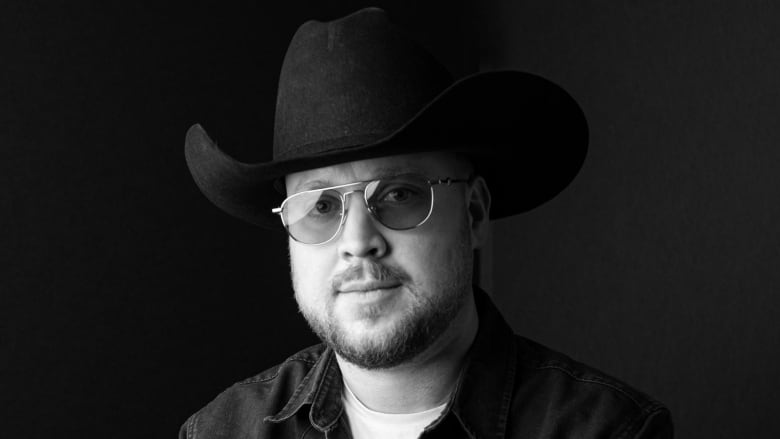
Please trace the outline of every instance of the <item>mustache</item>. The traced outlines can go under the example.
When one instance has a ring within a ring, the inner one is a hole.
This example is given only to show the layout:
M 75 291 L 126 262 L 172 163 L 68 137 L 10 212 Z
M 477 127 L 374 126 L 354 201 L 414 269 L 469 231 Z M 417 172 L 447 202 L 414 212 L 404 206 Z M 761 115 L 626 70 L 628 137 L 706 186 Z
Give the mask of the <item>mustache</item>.
M 408 274 L 400 268 L 389 266 L 375 262 L 365 262 L 361 264 L 351 266 L 332 277 L 331 286 L 332 291 L 339 291 L 342 285 L 349 282 L 364 281 L 394 281 L 400 283 L 408 282 L 410 278 Z

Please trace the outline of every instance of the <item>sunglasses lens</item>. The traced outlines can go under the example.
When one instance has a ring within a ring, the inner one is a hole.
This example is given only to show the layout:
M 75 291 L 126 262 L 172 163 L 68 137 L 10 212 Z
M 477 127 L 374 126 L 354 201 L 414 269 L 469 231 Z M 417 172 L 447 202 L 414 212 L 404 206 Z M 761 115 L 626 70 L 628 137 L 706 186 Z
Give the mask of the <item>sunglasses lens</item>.
M 432 189 L 426 179 L 420 176 L 412 175 L 407 175 L 394 178 L 374 181 L 368 184 L 365 190 L 370 209 L 377 220 L 390 229 L 399 230 L 411 229 L 418 226 L 429 217 L 432 206 Z
M 307 244 L 317 244 L 327 241 L 335 235 L 340 225 L 343 207 L 339 193 L 333 190 L 323 190 L 321 191 L 310 191 L 298 194 L 288 199 L 283 208 L 284 223 L 287 227 L 289 233 L 295 240 Z

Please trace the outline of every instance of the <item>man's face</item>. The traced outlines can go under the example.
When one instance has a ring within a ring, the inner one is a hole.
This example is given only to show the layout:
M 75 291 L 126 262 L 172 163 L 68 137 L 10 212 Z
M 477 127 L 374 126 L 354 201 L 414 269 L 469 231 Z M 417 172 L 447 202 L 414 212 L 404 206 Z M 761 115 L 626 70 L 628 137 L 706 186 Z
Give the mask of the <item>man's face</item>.
M 392 367 L 410 360 L 431 345 L 456 319 L 471 293 L 473 236 L 468 206 L 471 190 L 467 183 L 434 186 L 434 209 L 429 219 L 417 228 L 400 231 L 388 229 L 376 221 L 366 209 L 362 191 L 347 195 L 347 215 L 342 229 L 334 239 L 322 245 L 305 245 L 290 239 L 289 245 L 293 284 L 299 308 L 316 334 L 349 362 L 368 369 Z M 327 187 L 407 173 L 415 173 L 431 178 L 468 179 L 470 168 L 453 155 L 442 153 L 423 153 L 357 161 L 288 175 L 286 181 L 288 196 L 304 190 Z

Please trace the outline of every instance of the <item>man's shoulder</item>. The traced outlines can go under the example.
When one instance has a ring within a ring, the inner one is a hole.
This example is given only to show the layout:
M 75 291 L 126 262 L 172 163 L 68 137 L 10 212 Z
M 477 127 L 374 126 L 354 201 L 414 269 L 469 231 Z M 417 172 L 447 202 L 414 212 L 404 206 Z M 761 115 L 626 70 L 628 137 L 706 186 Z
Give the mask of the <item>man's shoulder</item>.
M 637 408 L 651 407 L 660 404 L 648 395 L 617 378 L 603 371 L 574 359 L 565 354 L 550 348 L 530 339 L 520 336 L 515 336 L 518 347 L 519 367 L 526 380 L 541 380 L 559 384 L 552 388 L 563 391 L 575 385 L 580 392 L 590 392 L 608 397 L 616 397 Z
M 656 433 L 645 436 L 656 430 L 671 429 L 671 420 L 668 409 L 660 402 L 621 380 L 534 341 L 521 336 L 515 337 L 518 348 L 518 373 L 515 387 L 513 407 L 519 416 L 527 414 L 526 408 L 532 399 L 532 406 L 543 407 L 552 422 L 544 427 L 554 429 L 556 433 L 567 433 L 559 429 L 568 427 L 575 429 L 585 427 L 599 431 L 623 431 L 626 437 L 656 437 Z
M 181 428 L 180 437 L 194 438 L 196 431 L 210 430 L 214 428 L 223 429 L 243 429 L 279 412 L 287 403 L 324 352 L 326 346 L 318 344 L 299 351 L 282 362 L 258 374 L 235 383 L 219 394 L 211 401 L 191 416 Z M 232 437 L 229 433 L 223 437 Z

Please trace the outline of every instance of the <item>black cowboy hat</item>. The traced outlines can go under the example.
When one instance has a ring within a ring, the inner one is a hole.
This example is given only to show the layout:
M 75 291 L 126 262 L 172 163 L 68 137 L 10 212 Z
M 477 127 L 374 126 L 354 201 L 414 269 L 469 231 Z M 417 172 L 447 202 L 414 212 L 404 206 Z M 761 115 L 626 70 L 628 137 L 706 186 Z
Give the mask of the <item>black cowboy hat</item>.
M 477 173 L 486 179 L 493 199 L 491 218 L 499 218 L 527 211 L 553 198 L 569 184 L 584 163 L 588 139 L 587 121 L 575 100 L 559 86 L 539 76 L 519 71 L 498 71 L 478 73 L 455 81 L 430 54 L 390 23 L 382 9 L 368 8 L 331 22 L 308 21 L 294 34 L 282 66 L 277 97 L 272 162 L 242 163 L 219 150 L 200 125 L 193 125 L 186 134 L 185 153 L 187 163 L 196 183 L 210 201 L 233 216 L 264 227 L 282 226 L 280 219 L 270 211 L 284 200 L 283 177 L 290 173 L 368 158 L 416 152 L 446 150 L 465 154 L 474 162 Z

